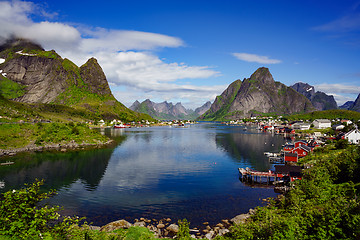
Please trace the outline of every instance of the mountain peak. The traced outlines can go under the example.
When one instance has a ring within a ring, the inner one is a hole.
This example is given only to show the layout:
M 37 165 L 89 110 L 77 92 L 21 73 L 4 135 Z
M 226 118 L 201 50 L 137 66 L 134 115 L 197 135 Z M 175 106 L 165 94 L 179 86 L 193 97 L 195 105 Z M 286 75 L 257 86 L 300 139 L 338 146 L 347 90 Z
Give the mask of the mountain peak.
M 274 81 L 273 77 L 268 68 L 264 67 L 260 67 L 251 75 L 250 80 L 251 81 L 259 81 L 263 83 L 273 83 Z
M 85 64 L 80 67 L 80 75 L 85 83 L 88 85 L 88 89 L 93 93 L 99 94 L 102 95 L 111 95 L 111 91 L 108 84 L 106 77 L 101 67 L 95 58 L 90 58 Z
M 7 39 L 0 47 L 0 52 L 1 52 L 7 49 L 11 49 L 15 52 L 23 50 L 36 50 L 45 51 L 40 45 L 29 40 L 20 38 L 9 38 L 11 39 Z

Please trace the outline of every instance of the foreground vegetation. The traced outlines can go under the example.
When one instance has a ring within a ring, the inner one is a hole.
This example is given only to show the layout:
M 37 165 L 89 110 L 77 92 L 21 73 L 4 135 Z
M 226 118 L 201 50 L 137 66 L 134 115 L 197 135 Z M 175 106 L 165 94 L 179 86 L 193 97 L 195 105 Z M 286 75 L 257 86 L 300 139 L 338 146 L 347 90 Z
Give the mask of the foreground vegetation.
M 56 239 L 86 240 L 99 239 L 103 240 L 126 239 L 157 239 L 151 231 L 143 227 L 131 227 L 128 229 L 120 229 L 109 232 L 94 230 L 84 221 L 85 218 L 62 216 L 59 213 L 62 207 L 44 205 L 42 201 L 57 193 L 52 190 L 44 194 L 39 188 L 44 184 L 43 180 L 37 180 L 31 184 L 27 184 L 24 189 L 8 191 L 0 196 L 0 239 Z M 189 224 L 185 219 L 178 222 L 180 228 L 176 239 L 190 239 L 189 228 Z

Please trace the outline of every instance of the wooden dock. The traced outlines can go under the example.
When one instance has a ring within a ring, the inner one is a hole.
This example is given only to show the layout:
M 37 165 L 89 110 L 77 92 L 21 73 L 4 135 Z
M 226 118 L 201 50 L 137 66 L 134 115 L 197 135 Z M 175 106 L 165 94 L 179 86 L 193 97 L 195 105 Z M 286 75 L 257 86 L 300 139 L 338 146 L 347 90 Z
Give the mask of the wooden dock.
M 248 168 L 238 168 L 240 175 L 241 173 L 241 177 L 242 181 L 245 181 L 255 183 L 263 183 L 263 181 L 261 180 L 265 179 L 267 184 L 277 181 L 278 177 L 277 176 L 274 172 L 270 170 L 266 172 L 255 171 Z

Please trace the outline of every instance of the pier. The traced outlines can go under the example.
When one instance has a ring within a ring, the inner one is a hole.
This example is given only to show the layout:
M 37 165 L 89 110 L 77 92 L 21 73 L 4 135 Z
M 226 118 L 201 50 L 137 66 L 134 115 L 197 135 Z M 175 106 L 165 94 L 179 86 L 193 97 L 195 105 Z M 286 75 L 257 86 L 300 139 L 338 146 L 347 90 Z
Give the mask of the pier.
M 266 172 L 256 171 L 252 170 L 248 168 L 244 169 L 245 168 L 238 168 L 239 172 L 241 175 L 242 181 L 246 181 L 254 183 L 263 183 L 262 180 L 262 179 L 266 179 L 266 183 L 269 184 L 276 181 L 278 177 L 274 172 L 270 170 Z

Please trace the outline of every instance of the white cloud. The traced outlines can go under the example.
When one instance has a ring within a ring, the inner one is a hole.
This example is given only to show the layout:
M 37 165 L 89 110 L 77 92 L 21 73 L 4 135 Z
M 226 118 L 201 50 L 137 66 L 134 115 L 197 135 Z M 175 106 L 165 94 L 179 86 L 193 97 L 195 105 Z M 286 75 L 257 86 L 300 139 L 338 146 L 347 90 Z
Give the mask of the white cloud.
M 338 93 L 355 94 L 359 94 L 360 92 L 360 86 L 347 85 L 341 84 L 330 84 L 325 83 L 321 84 L 315 85 L 315 88 L 319 91 L 325 92 L 327 93 L 331 92 L 334 93 Z
M 277 64 L 282 62 L 281 60 L 273 59 L 271 59 L 267 56 L 262 56 L 254 54 L 244 53 L 232 53 L 232 55 L 236 57 L 238 59 L 243 61 L 260 63 L 261 64 Z
M 113 51 L 144 50 L 149 50 L 160 47 L 179 47 L 185 45 L 181 39 L 161 34 L 146 32 L 135 31 L 117 30 L 109 30 L 101 28 L 98 28 L 95 30 L 84 29 L 84 33 L 88 36 L 82 40 L 82 47 L 84 51 L 94 52 L 103 51 Z
M 349 14 L 330 22 L 313 28 L 313 29 L 317 31 L 328 32 L 349 32 L 356 31 L 360 29 L 360 13 L 350 13 Z
M 189 66 L 185 64 L 173 63 L 166 63 L 154 55 L 148 52 L 139 52 L 130 51 L 126 52 L 113 53 L 110 55 L 106 52 L 102 52 L 98 54 L 98 59 L 105 71 L 112 73 L 108 77 L 110 82 L 121 85 L 135 86 L 144 89 L 161 90 L 163 83 L 173 82 L 180 79 L 193 78 L 206 78 L 215 76 L 219 74 L 219 72 L 213 70 L 206 66 Z
M 350 101 L 355 101 L 356 97 L 358 96 L 354 94 L 342 95 L 334 93 L 328 93 L 329 95 L 333 95 L 338 105 L 339 106 L 343 105 L 345 102 Z

